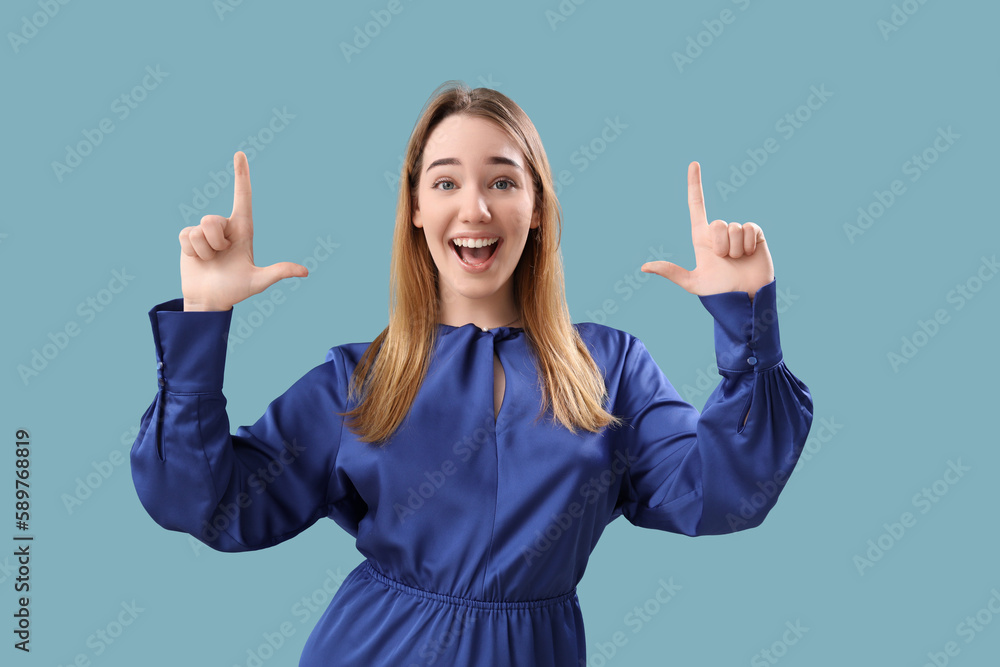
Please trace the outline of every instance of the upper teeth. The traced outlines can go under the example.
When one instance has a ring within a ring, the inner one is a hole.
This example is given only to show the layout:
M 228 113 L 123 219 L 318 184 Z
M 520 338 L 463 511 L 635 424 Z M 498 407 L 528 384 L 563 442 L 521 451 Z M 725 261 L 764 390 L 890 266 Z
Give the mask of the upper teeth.
M 475 247 L 481 247 L 493 244 L 498 241 L 499 237 L 492 237 L 494 238 L 484 239 L 480 238 L 478 239 L 456 238 L 452 240 L 456 246 Z

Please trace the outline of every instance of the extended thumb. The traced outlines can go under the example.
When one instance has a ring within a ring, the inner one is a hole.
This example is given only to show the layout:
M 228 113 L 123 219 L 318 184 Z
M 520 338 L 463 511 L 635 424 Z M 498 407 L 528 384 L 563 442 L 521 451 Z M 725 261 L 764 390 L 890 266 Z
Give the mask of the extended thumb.
M 264 267 L 259 267 L 259 280 L 262 285 L 262 290 L 283 279 L 294 277 L 304 277 L 308 276 L 308 269 L 300 264 L 289 262 L 280 262 Z
M 641 271 L 649 273 L 654 273 L 663 277 L 686 289 L 686 285 L 688 280 L 689 271 L 671 262 L 659 260 L 645 263 L 641 267 Z

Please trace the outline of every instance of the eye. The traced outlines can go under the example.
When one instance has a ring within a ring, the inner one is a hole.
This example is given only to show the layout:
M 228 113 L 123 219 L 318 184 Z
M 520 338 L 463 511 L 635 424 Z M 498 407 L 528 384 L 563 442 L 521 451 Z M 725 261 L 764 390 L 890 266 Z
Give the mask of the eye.
M 446 184 L 454 186 L 454 182 L 447 178 L 443 178 L 434 182 L 431 186 L 432 189 L 437 189 L 445 191 L 450 191 L 454 189 L 454 187 L 450 187 L 446 188 L 442 186 Z M 513 180 L 503 177 L 495 181 L 493 185 L 496 185 L 503 182 L 507 187 L 497 189 L 504 191 L 511 189 L 512 187 L 516 187 L 516 184 Z M 438 188 L 440 184 L 442 187 Z

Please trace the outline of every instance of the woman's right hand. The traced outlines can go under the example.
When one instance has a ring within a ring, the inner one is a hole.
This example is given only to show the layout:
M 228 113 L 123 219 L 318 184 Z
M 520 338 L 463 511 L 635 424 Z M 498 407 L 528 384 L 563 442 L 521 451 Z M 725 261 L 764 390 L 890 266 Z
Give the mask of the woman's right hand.
M 279 280 L 291 277 L 306 277 L 309 271 L 302 265 L 290 262 L 279 262 L 266 267 L 255 267 L 253 252 L 253 231 L 250 178 L 247 158 L 241 150 L 234 155 L 234 206 L 229 218 L 216 215 L 205 215 L 197 226 L 186 227 L 178 234 L 181 247 L 180 265 L 184 311 L 223 311 L 231 309 L 233 305 L 264 290 Z

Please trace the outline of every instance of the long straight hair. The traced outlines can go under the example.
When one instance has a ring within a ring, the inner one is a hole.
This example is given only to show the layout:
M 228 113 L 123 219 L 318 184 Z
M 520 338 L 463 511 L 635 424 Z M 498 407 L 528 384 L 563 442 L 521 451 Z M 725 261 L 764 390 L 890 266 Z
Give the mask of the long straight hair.
M 355 409 L 339 414 L 348 418 L 345 423 L 364 442 L 385 445 L 407 415 L 427 372 L 438 331 L 439 309 L 438 272 L 422 230 L 413 224 L 413 213 L 426 141 L 439 122 L 455 113 L 490 120 L 507 133 L 524 154 L 533 179 L 535 208 L 541 208 L 539 225 L 528 236 L 522 255 L 513 273 L 514 297 L 540 381 L 542 398 L 536 423 L 551 406 L 554 418 L 575 434 L 578 428 L 596 433 L 610 424 L 617 426 L 623 422 L 603 408 L 608 395 L 603 376 L 571 321 L 565 295 L 565 283 L 560 249 L 562 219 L 549 164 L 536 128 L 521 108 L 507 96 L 488 88 L 470 89 L 464 82 L 452 80 L 438 86 L 424 106 L 409 139 L 401 174 L 391 258 L 389 324 L 365 350 L 350 380 L 349 401 L 359 401 Z

